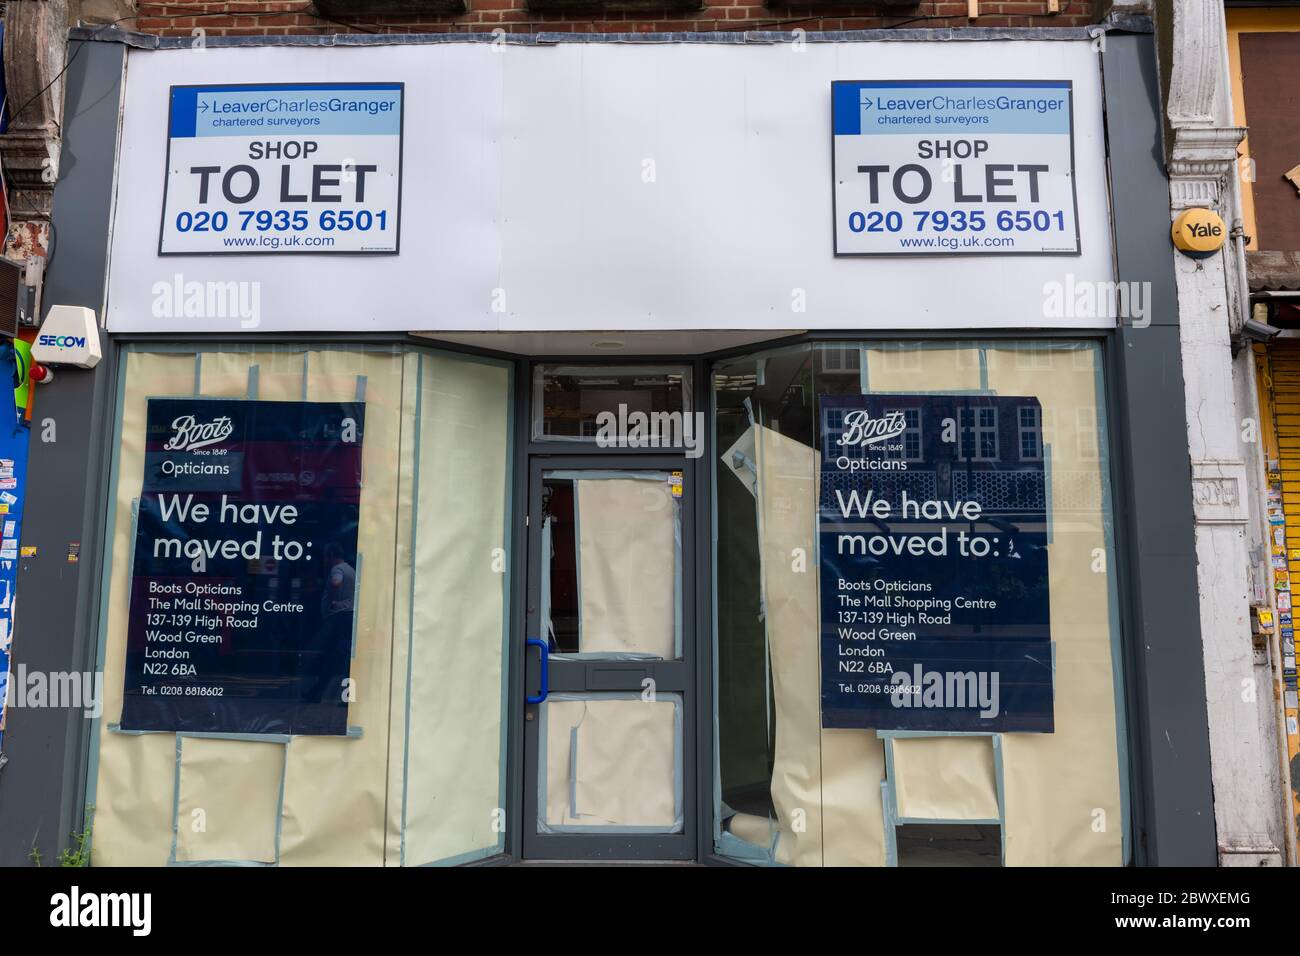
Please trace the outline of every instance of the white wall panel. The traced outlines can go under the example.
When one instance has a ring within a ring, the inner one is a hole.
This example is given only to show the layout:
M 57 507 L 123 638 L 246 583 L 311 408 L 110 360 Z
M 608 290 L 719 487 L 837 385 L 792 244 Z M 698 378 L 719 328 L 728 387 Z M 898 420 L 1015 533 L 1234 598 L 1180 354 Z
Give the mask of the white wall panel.
M 240 330 L 239 320 L 154 314 L 158 282 L 258 282 L 261 330 L 828 329 L 1107 326 L 1113 319 L 1044 317 L 1044 283 L 1112 279 L 1098 58 L 1088 41 L 871 42 L 867 43 L 750 44 L 647 44 L 566 42 L 542 46 L 448 43 L 352 47 L 270 47 L 130 52 L 107 305 L 108 326 L 115 331 Z M 1075 155 L 1082 255 L 1056 257 L 836 258 L 832 255 L 830 84 L 834 79 L 1071 79 L 1074 83 Z M 399 81 L 406 83 L 401 253 L 396 256 L 293 255 L 157 257 L 170 84 Z M 804 290 L 807 311 L 793 311 L 795 290 Z

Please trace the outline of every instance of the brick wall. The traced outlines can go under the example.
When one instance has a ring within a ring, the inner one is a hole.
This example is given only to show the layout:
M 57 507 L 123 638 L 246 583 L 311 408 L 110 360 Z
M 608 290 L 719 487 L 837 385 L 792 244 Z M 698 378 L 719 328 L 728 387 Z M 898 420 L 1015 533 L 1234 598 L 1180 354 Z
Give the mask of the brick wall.
M 556 31 L 592 33 L 740 30 L 846 30 L 888 28 L 1079 26 L 1097 21 L 1098 0 L 1059 0 L 1060 14 L 1048 14 L 1049 0 L 980 0 L 980 17 L 969 20 L 967 0 L 924 0 L 911 7 L 888 9 L 872 4 L 805 7 L 794 0 L 790 5 L 764 6 L 761 0 L 704 0 L 703 8 L 685 13 L 568 13 L 542 14 L 528 10 L 528 0 L 466 0 L 468 11 L 458 16 L 382 15 L 324 18 L 309 0 L 231 0 L 169 0 L 165 2 L 139 1 L 139 18 L 122 26 L 149 34 L 190 36 L 197 27 L 211 36 L 359 33 L 489 32 L 498 28 L 517 33 Z

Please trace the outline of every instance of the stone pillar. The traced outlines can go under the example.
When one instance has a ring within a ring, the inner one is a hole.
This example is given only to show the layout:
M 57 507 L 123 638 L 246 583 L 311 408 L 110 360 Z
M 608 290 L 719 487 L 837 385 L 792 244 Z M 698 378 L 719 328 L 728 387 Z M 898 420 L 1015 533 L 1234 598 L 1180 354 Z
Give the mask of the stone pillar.
M 68 0 L 10 0 L 5 7 L 4 65 L 10 122 L 7 131 L 0 138 L 0 151 L 10 188 L 10 206 L 15 220 L 34 219 L 48 221 L 52 205 L 53 185 L 57 178 L 64 86 L 63 70 L 67 60 Z
M 1210 258 L 1192 259 L 1174 250 L 1194 505 L 1199 594 L 1218 850 L 1221 865 L 1283 865 L 1277 742 L 1267 730 L 1274 702 L 1269 662 L 1256 663 L 1250 627 L 1249 489 L 1248 468 L 1259 469 L 1258 454 L 1243 443 L 1243 419 L 1257 412 L 1236 407 L 1232 340 L 1245 316 L 1231 242 Z M 1245 131 L 1232 125 L 1226 89 L 1226 40 L 1220 0 L 1181 0 L 1173 6 L 1173 57 L 1167 111 L 1172 130 L 1169 159 L 1171 219 L 1187 207 L 1211 207 L 1229 224 L 1239 218 L 1233 181 L 1237 168 L 1237 147 Z
M 10 220 L 4 255 L 19 261 L 45 254 L 54 187 L 58 172 L 64 87 L 63 71 L 67 58 L 68 0 L 11 0 L 5 5 L 4 66 L 10 123 L 0 138 L 0 154 L 9 191 Z

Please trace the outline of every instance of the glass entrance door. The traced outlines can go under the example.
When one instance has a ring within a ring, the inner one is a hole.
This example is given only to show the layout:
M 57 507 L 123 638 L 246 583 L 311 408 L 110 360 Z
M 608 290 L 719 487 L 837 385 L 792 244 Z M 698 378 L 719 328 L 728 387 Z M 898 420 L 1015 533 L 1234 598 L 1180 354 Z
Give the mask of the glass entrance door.
M 600 454 L 575 456 L 533 456 L 530 462 L 529 551 L 525 728 L 524 857 L 538 859 L 690 859 L 695 857 L 692 733 L 693 569 L 691 487 L 686 460 L 682 456 Z
M 522 855 L 534 859 L 695 859 L 697 851 L 695 824 L 695 619 L 694 476 L 704 437 L 702 416 L 693 409 L 694 380 L 702 369 L 684 365 L 628 362 L 537 365 L 532 370 L 529 456 L 528 559 L 526 618 Z
M 694 688 L 692 461 L 683 454 L 633 453 L 623 449 L 608 450 L 594 444 L 581 446 L 582 454 L 532 454 L 529 459 L 528 598 L 524 722 L 524 857 L 547 860 L 688 860 L 695 857 L 693 745 Z M 627 401 L 629 390 L 619 389 L 619 398 Z

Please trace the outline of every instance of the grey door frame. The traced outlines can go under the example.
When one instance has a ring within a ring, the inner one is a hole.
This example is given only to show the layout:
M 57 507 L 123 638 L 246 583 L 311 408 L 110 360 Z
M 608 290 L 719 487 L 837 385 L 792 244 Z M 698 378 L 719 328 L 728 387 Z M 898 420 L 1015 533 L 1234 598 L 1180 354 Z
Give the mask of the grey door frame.
M 544 475 L 554 471 L 683 471 L 683 492 L 681 514 L 680 618 L 683 625 L 680 660 L 637 661 L 552 659 L 549 664 L 549 693 L 643 692 L 643 679 L 653 679 L 655 693 L 681 695 L 681 790 L 682 830 L 676 833 L 538 833 L 540 730 L 543 704 L 523 703 L 525 745 L 522 846 L 522 857 L 534 859 L 696 859 L 695 830 L 696 784 L 693 740 L 697 706 L 694 678 L 696 640 L 694 614 L 695 572 L 693 504 L 694 500 L 693 471 L 684 455 L 632 455 L 608 453 L 572 454 L 532 454 L 529 461 L 528 558 L 526 637 L 547 640 L 540 621 L 541 541 Z M 528 647 L 524 674 L 525 695 L 537 695 L 540 687 L 541 655 Z

